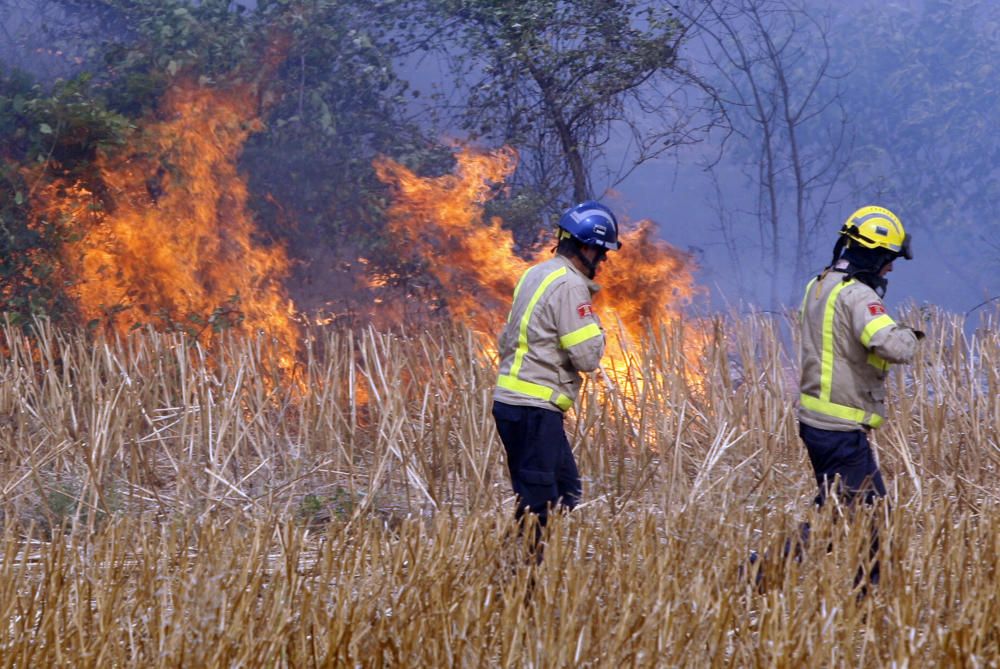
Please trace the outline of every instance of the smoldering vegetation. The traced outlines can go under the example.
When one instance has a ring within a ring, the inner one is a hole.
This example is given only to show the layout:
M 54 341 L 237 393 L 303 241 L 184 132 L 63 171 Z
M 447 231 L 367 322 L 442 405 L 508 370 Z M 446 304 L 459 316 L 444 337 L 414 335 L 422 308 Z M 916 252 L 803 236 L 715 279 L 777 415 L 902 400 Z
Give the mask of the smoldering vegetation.
M 0 513 L 0 666 L 816 666 L 994 666 L 1000 659 L 998 466 L 1000 462 L 1000 334 L 994 325 L 969 336 L 951 314 L 913 312 L 930 333 L 914 365 L 893 368 L 889 420 L 875 439 L 893 503 L 869 510 L 812 512 L 813 480 L 794 425 L 794 350 L 780 343 L 789 323 L 764 314 L 657 328 L 629 349 L 612 388 L 591 379 L 567 422 L 585 482 L 585 504 L 549 525 L 544 562 L 534 565 L 510 523 L 512 504 L 502 453 L 489 412 L 495 364 L 476 333 L 452 326 L 428 332 L 314 329 L 299 365 L 290 376 L 268 340 L 224 337 L 211 352 L 179 336 L 141 330 L 112 341 L 38 324 L 34 336 L 6 327 L 0 361 Z M 866 560 L 868 522 L 881 526 L 882 581 L 863 597 L 853 586 L 855 571 Z M 782 559 L 782 545 L 802 520 L 811 520 L 814 538 L 799 561 Z M 768 557 L 750 568 L 750 549 Z

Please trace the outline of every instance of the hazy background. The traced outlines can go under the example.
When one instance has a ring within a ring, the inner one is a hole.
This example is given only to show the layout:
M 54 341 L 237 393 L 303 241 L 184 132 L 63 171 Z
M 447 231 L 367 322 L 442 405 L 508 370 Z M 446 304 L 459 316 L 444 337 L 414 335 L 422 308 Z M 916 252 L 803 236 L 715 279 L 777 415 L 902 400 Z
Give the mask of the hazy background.
M 629 220 L 653 219 L 667 241 L 690 252 L 699 265 L 698 281 L 709 290 L 700 308 L 776 308 L 795 304 L 805 278 L 825 267 L 838 229 L 851 211 L 871 203 L 895 210 L 912 236 L 916 260 L 896 262 L 887 297 L 891 304 L 910 298 L 963 314 L 1000 295 L 1000 236 L 994 214 L 1000 190 L 1000 142 L 996 129 L 1000 114 L 997 65 L 1000 61 L 1000 3 L 937 0 L 810 2 L 689 2 L 679 17 L 689 29 L 677 56 L 697 86 L 675 80 L 669 95 L 695 117 L 704 113 L 704 131 L 641 164 L 623 179 L 617 177 L 636 151 L 626 132 L 613 129 L 605 140 L 599 162 L 589 165 L 593 192 Z M 103 67 L 94 54 L 108 40 L 129 41 L 133 27 L 120 15 L 100 7 L 102 3 L 0 0 L 0 60 L 47 82 Z M 482 66 L 468 63 L 466 79 L 455 79 L 446 50 L 414 53 L 397 58 L 398 77 L 419 94 L 405 105 L 409 120 L 443 142 L 470 137 L 447 111 L 468 98 L 462 84 L 471 82 Z M 474 143 L 487 149 L 498 145 L 498 138 L 477 132 Z M 740 11 L 727 14 L 723 5 Z
M 840 156 L 844 164 L 810 239 L 808 264 L 814 272 L 827 265 L 837 229 L 854 209 L 867 204 L 881 204 L 898 214 L 913 237 L 915 260 L 895 262 L 886 299 L 894 303 L 908 297 L 963 313 L 1000 294 L 1000 232 L 995 215 L 1000 187 L 1000 145 L 996 131 L 1000 115 L 997 65 L 1000 54 L 1000 3 L 908 0 L 895 2 L 805 2 L 802 7 L 824 22 L 830 53 L 830 78 L 820 83 L 816 96 L 839 100 L 832 109 L 805 124 L 803 136 L 823 148 L 823 138 L 844 129 L 845 139 Z M 767 268 L 761 266 L 755 221 L 758 197 L 754 148 L 760 136 L 735 137 L 713 172 L 702 169 L 719 143 L 711 140 L 675 157 L 659 160 L 620 185 L 619 194 L 632 213 L 660 220 L 671 242 L 701 250 L 701 280 L 713 288 L 714 303 L 767 300 Z M 740 257 L 730 253 L 720 235 L 722 217 L 733 230 Z M 781 211 L 785 221 L 794 211 L 787 199 Z M 699 42 L 690 57 L 705 62 Z M 803 46 L 819 51 L 819 43 L 804 38 Z M 811 65 L 795 64 L 794 69 L 808 70 Z M 725 199 L 720 217 L 720 189 Z

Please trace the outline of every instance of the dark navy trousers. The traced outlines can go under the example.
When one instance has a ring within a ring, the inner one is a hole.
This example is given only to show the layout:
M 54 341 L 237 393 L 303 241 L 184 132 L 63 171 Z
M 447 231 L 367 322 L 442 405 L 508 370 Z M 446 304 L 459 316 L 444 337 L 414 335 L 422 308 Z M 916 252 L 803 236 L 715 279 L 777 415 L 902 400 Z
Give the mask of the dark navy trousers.
M 562 411 L 494 402 L 492 411 L 498 432 L 505 449 L 513 490 L 517 497 L 516 518 L 520 519 L 527 511 L 536 514 L 540 525 L 545 525 L 550 507 L 575 508 L 583 491 L 577 466 L 563 427 Z
M 816 506 L 822 507 L 831 492 L 849 506 L 860 500 L 870 506 L 875 500 L 886 496 L 886 489 L 865 431 L 834 431 L 815 428 L 800 422 L 799 433 L 806 447 L 814 471 L 819 493 L 815 499 Z M 859 566 L 854 581 L 855 586 L 861 585 L 866 578 L 873 585 L 880 582 L 879 541 L 878 525 L 874 520 L 870 528 L 871 535 L 868 551 L 868 562 Z M 808 523 L 801 523 L 800 536 L 793 549 L 791 541 L 786 541 L 785 550 L 786 557 L 793 550 L 798 558 L 801 550 L 800 545 L 808 544 L 810 529 Z
M 818 506 L 822 506 L 834 485 L 835 478 L 839 475 L 839 484 L 835 491 L 840 498 L 849 504 L 859 497 L 867 504 L 872 504 L 876 498 L 886 496 L 886 489 L 865 431 L 834 431 L 815 428 L 800 422 L 800 436 L 805 444 L 814 472 L 819 491 L 815 501 Z

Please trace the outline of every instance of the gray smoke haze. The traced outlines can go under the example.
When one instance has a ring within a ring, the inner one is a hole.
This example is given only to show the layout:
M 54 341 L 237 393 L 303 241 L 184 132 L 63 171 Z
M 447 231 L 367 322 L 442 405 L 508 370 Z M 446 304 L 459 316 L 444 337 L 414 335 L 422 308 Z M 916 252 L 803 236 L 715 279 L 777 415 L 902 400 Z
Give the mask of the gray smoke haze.
M 0 0 L 0 60 L 6 69 L 17 69 L 27 73 L 44 83 L 73 76 L 85 69 L 96 66 L 92 61 L 93 53 L 88 47 L 87 40 L 109 27 L 101 22 L 102 13 L 91 8 L 77 7 L 69 3 L 50 0 Z
M 805 272 L 816 273 L 826 265 L 840 225 L 855 208 L 871 203 L 893 208 L 914 238 L 915 261 L 898 261 L 890 278 L 888 302 L 898 304 L 909 299 L 963 314 L 1000 295 L 1000 238 L 994 212 L 1000 193 L 1000 141 L 993 132 L 1000 120 L 1000 93 L 992 67 L 1000 53 L 1000 8 L 970 0 L 873 3 L 860 1 L 832 4 L 816 0 L 800 4 L 804 12 L 823 18 L 829 41 L 832 74 L 818 94 L 836 95 L 846 113 L 843 117 L 826 110 L 803 130 L 803 139 L 821 156 L 828 132 L 840 122 L 851 140 L 841 148 L 845 167 L 829 189 L 805 250 Z M 784 262 L 775 270 L 769 263 L 759 225 L 760 203 L 759 170 L 754 158 L 760 139 L 746 126 L 723 143 L 721 134 L 708 135 L 702 142 L 641 166 L 623 182 L 605 190 L 603 199 L 630 220 L 649 218 L 659 223 L 665 240 L 692 252 L 701 267 L 697 280 L 710 291 L 704 306 L 714 309 L 794 306 L 804 277 L 795 275 L 789 246 L 782 247 Z M 20 68 L 44 81 L 70 76 L 83 68 L 100 67 L 78 36 L 109 28 L 102 16 L 72 3 L 38 0 L 0 0 L 0 58 L 6 66 Z M 402 74 L 417 88 L 450 88 L 445 69 L 431 58 L 404 64 Z M 710 47 L 694 41 L 682 55 L 693 68 L 707 68 Z M 780 211 L 781 230 L 792 236 L 794 209 L 784 191 Z M 627 160 L 628 147 L 612 138 L 608 162 Z M 702 76 L 721 84 L 723 78 L 705 69 Z M 780 285 L 778 305 L 773 303 L 772 284 Z M 455 136 L 454 128 L 435 128 L 443 136 Z M 243 2 L 251 11 L 256 3 Z
M 786 158 L 776 165 L 779 235 L 783 261 L 774 268 L 758 220 L 770 211 L 761 205 L 760 128 L 738 118 L 746 109 L 732 103 L 740 75 L 719 69 L 719 46 L 704 36 L 720 27 L 707 20 L 707 30 L 696 31 L 681 53 L 686 66 L 714 85 L 728 102 L 736 131 L 710 133 L 703 141 L 643 165 L 619 184 L 594 182 L 599 195 L 630 220 L 650 218 L 660 225 L 664 239 L 692 253 L 702 267 L 697 278 L 709 291 L 708 309 L 795 307 L 806 279 L 827 266 L 840 227 L 854 209 L 872 204 L 888 207 L 898 214 L 912 237 L 916 260 L 895 262 L 887 295 L 888 303 L 935 304 L 961 315 L 1000 295 L 1000 237 L 992 209 L 1000 194 L 1000 142 L 991 131 L 1000 119 L 999 98 L 990 69 L 996 61 L 1000 10 L 994 3 L 923 1 L 880 3 L 857 0 L 844 3 L 742 0 L 727 5 L 741 10 L 755 4 L 798 11 L 793 33 L 784 32 L 776 11 L 762 21 L 773 37 L 789 38 L 785 76 L 790 78 L 793 102 L 814 95 L 798 131 L 799 150 L 810 151 L 802 165 L 816 174 L 825 155 L 837 151 L 838 168 L 818 176 L 822 187 L 815 190 L 799 273 L 795 272 L 795 201 L 789 178 L 793 167 Z M 439 63 L 424 61 L 409 70 L 416 86 L 447 88 Z M 630 148 L 625 138 L 612 138 L 606 162 L 613 165 L 628 161 Z M 808 87 L 810 69 L 818 68 L 824 56 L 820 35 L 829 47 L 827 71 L 814 93 Z M 768 95 L 776 95 L 775 74 L 757 63 L 755 71 Z M 704 20 L 704 2 L 689 3 L 690 14 Z M 733 20 L 748 41 L 753 41 L 747 21 Z M 788 152 L 787 138 L 778 137 L 777 149 Z M 689 98 L 697 105 L 697 90 Z
M 832 95 L 834 84 L 845 115 L 819 114 L 800 138 L 822 148 L 824 137 L 833 137 L 841 121 L 852 144 L 841 147 L 846 167 L 826 196 L 826 207 L 808 241 L 807 264 L 815 274 L 828 263 L 838 229 L 850 213 L 862 205 L 878 204 L 896 211 L 914 240 L 915 260 L 895 262 L 887 298 L 890 304 L 912 299 L 919 304 L 937 304 L 961 315 L 1000 295 L 1000 236 L 994 212 L 1000 178 L 1000 144 L 992 130 L 1000 119 L 995 72 L 1000 9 L 995 3 L 918 1 L 889 3 L 854 2 L 838 4 L 835 13 L 827 2 L 805 2 L 801 6 L 814 17 L 825 17 L 831 57 L 831 81 L 823 82 L 815 95 Z M 712 288 L 712 304 L 767 304 L 771 270 L 762 254 L 756 221 L 758 167 L 747 147 L 759 143 L 759 135 L 734 140 L 711 174 L 700 168 L 714 158 L 711 140 L 641 173 L 621 187 L 621 198 L 636 215 L 652 217 L 663 225 L 665 236 L 679 246 L 697 248 L 702 259 L 701 280 Z M 781 275 L 794 288 L 782 296 L 785 306 L 795 306 L 803 277 L 791 277 L 790 258 Z M 783 229 L 792 235 L 794 209 L 786 199 L 780 213 Z M 720 231 L 723 221 L 735 232 L 728 247 Z M 805 69 L 816 64 L 805 59 L 795 65 Z M 819 52 L 819 40 L 813 38 L 812 52 Z

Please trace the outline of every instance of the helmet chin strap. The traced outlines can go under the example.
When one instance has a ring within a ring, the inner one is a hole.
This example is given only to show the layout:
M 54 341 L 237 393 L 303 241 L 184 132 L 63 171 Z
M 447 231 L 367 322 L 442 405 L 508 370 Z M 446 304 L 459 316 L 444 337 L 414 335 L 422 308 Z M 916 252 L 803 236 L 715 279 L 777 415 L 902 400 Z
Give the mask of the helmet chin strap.
M 873 289 L 880 299 L 884 298 L 888 285 L 888 281 L 885 277 L 880 275 L 882 269 L 899 255 L 887 255 L 875 270 L 870 267 L 858 267 L 845 257 L 847 264 L 843 281 L 855 279 Z M 832 260 L 827 270 L 833 269 L 841 257 L 847 242 L 846 236 L 841 235 L 834 246 Z
M 607 250 L 595 245 L 592 246 L 584 244 L 564 231 L 560 231 L 560 235 L 556 245 L 553 249 L 553 252 L 557 252 L 568 258 L 571 252 L 579 261 L 585 271 L 586 276 L 592 280 L 595 278 L 598 265 L 603 259 Z M 604 253 L 598 253 L 594 260 L 589 259 L 583 252 L 583 248 L 594 248 Z
M 877 270 L 873 271 L 869 268 L 859 268 L 852 264 L 848 264 L 844 278 L 844 282 L 855 279 L 873 289 L 880 299 L 884 299 L 888 284 L 888 279 L 880 274 L 885 265 L 893 261 L 890 260 L 881 264 Z
M 579 244 L 574 246 L 574 252 L 583 264 L 587 270 L 587 277 L 592 280 L 595 278 L 598 261 L 592 261 L 585 256 L 582 252 L 583 246 Z
M 841 257 L 848 240 L 842 235 L 833 246 L 833 258 L 825 271 L 829 271 L 834 268 L 839 260 L 844 260 L 848 265 L 841 270 L 844 274 L 844 281 L 857 280 L 874 290 L 879 299 L 885 298 L 885 292 L 889 285 L 889 280 L 881 275 L 882 269 L 897 257 L 889 256 L 874 270 L 870 267 L 859 267 L 846 258 Z

